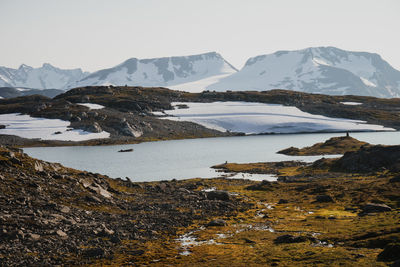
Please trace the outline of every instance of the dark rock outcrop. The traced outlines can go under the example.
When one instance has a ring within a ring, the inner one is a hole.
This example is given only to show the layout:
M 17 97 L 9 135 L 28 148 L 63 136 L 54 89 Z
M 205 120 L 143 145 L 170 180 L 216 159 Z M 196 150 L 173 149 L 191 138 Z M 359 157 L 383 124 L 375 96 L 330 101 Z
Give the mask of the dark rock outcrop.
M 319 195 L 315 197 L 317 198 L 316 199 L 315 201 L 319 203 L 325 203 L 334 202 L 334 200 L 331 196 L 327 195 Z
M 400 183 L 400 176 L 397 176 L 392 178 L 389 180 L 389 183 Z
M 246 187 L 247 190 L 261 191 L 270 190 L 272 183 L 266 180 L 264 180 L 259 183 L 252 185 Z
M 381 261 L 393 261 L 400 260 L 400 243 L 396 243 L 394 244 L 388 244 L 384 249 L 378 256 L 378 260 Z
M 367 172 L 378 171 L 382 170 L 387 169 L 394 171 L 400 171 L 400 145 L 392 146 L 386 146 L 378 145 L 376 146 L 365 146 L 361 147 L 358 151 L 352 152 L 346 152 L 343 157 L 336 161 L 333 166 L 333 169 L 344 171 L 353 172 Z
M 280 199 L 278 202 L 278 204 L 287 204 L 288 202 L 288 200 L 284 199 Z
M 230 196 L 228 192 L 224 191 L 220 191 L 216 190 L 217 191 L 213 191 L 207 192 L 207 199 L 211 200 L 215 200 L 228 201 L 230 200 Z
M 95 123 L 92 123 L 83 127 L 84 130 L 89 132 L 98 133 L 102 132 L 103 131 L 99 124 L 97 122 L 93 122 Z
M 287 234 L 288 235 L 283 235 L 276 238 L 274 241 L 275 244 L 296 243 L 306 242 L 308 239 L 307 237 L 303 236 L 295 236 Z
M 221 219 L 217 219 L 215 220 L 210 221 L 207 225 L 208 227 L 213 226 L 224 226 L 228 224 L 223 220 Z
M 287 148 L 282 150 L 276 153 L 288 155 L 317 155 L 338 154 L 342 154 L 349 151 L 354 151 L 358 150 L 362 146 L 368 145 L 368 143 L 360 141 L 356 139 L 349 136 L 342 136 L 340 137 L 333 137 L 323 143 L 318 143 L 313 145 L 313 146 L 301 148 L 301 149 L 294 147 Z
M 143 133 L 143 131 L 125 121 L 120 125 L 119 131 L 124 135 L 134 137 L 136 138 L 141 136 Z
M 362 213 L 368 213 L 383 212 L 390 211 L 393 209 L 385 204 L 369 203 L 361 207 L 362 211 Z

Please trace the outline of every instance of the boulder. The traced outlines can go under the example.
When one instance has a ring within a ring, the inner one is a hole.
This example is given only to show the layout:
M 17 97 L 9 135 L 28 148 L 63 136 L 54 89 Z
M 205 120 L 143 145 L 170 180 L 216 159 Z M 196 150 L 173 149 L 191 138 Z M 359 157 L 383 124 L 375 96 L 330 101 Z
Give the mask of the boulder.
M 333 168 L 343 171 L 354 172 L 364 172 L 379 171 L 383 169 L 388 169 L 394 171 L 398 171 L 400 164 L 400 145 L 392 146 L 387 146 L 378 145 L 374 146 L 363 146 L 358 150 L 354 152 L 347 152 L 338 160 L 334 164 Z
M 383 251 L 379 254 L 378 255 L 377 259 L 380 261 L 391 261 L 400 260 L 400 243 L 396 243 L 394 244 L 390 244 L 386 245 Z
M 221 191 L 217 190 L 215 191 L 211 191 L 206 193 L 207 197 L 207 199 L 212 200 L 216 200 L 229 201 L 230 199 L 229 193 L 225 191 Z
M 31 233 L 30 235 L 29 233 L 29 238 L 34 241 L 39 240 L 41 236 L 40 235 Z
M 259 183 L 246 187 L 247 190 L 255 190 L 262 191 L 269 190 L 272 184 L 272 183 L 266 180 L 264 180 Z
M 281 154 L 290 155 L 298 155 L 296 154 L 300 153 L 300 149 L 295 147 L 290 147 L 285 149 L 284 149 L 277 152 L 277 153 Z
M 288 203 L 288 200 L 284 199 L 280 199 L 278 202 L 278 204 L 284 204 Z
M 317 196 L 316 197 L 316 202 L 323 203 L 325 203 L 334 202 L 333 198 L 331 196 L 327 195 L 319 195 Z
M 400 267 L 400 258 L 399 260 L 397 260 L 394 262 L 392 262 L 394 263 L 389 266 L 391 267 Z
M 207 227 L 212 226 L 226 226 L 227 224 L 224 220 L 220 219 L 218 219 L 210 221 L 207 225 Z
M 61 206 L 63 207 L 59 210 L 63 213 L 69 213 L 70 212 L 70 208 L 67 206 Z
M 143 133 L 140 129 L 130 124 L 126 121 L 123 121 L 121 125 L 119 130 L 123 135 L 135 137 L 135 138 L 140 137 Z
M 64 231 L 60 230 L 57 230 L 56 233 L 58 236 L 63 237 L 67 237 L 67 235 Z
M 400 183 L 400 176 L 396 176 L 392 178 L 389 180 L 389 183 Z
M 34 169 L 38 172 L 40 172 L 44 171 L 43 165 L 38 161 L 35 161 L 34 165 Z
M 82 118 L 88 118 L 88 116 L 86 112 L 82 112 L 78 115 Z
M 275 244 L 295 243 L 299 243 L 304 242 L 308 240 L 308 238 L 304 236 L 295 236 L 287 234 L 285 235 L 284 235 L 277 237 L 274 241 Z
M 88 125 L 87 125 L 83 127 L 85 131 L 96 133 L 99 133 L 103 131 L 99 124 L 96 122 L 93 123 Z
M 393 209 L 385 204 L 369 203 L 361 207 L 363 213 L 368 213 L 383 212 L 390 211 Z

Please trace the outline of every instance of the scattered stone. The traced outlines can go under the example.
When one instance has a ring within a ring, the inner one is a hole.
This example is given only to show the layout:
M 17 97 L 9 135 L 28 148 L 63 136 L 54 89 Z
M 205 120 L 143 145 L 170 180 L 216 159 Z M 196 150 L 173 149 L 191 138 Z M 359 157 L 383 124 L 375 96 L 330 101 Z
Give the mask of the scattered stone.
M 58 174 L 54 174 L 52 177 L 55 179 L 62 179 L 63 177 L 63 175 Z
M 35 240 L 35 241 L 40 239 L 41 236 L 40 235 L 31 233 L 32 234 L 29 234 L 30 239 Z
M 163 192 L 165 192 L 167 188 L 167 185 L 164 183 L 160 183 L 158 186 L 159 190 Z
M 38 172 L 40 172 L 44 171 L 43 165 L 38 161 L 35 161 L 34 165 L 34 169 Z
M 87 195 L 86 197 L 85 195 L 85 201 L 92 202 L 101 202 L 101 201 L 100 199 L 96 197 L 91 195 Z
M 64 231 L 60 230 L 57 230 L 56 233 L 58 236 L 63 237 L 67 237 L 67 235 Z
M 66 206 L 64 206 L 59 210 L 63 213 L 69 213 L 70 212 L 70 208 Z

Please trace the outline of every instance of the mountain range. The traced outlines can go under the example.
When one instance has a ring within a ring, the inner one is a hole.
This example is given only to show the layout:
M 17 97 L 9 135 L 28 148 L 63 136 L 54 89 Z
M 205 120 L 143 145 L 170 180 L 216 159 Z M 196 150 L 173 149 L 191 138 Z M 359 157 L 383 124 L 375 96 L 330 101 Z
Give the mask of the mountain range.
M 41 67 L 35 68 L 22 64 L 18 69 L 14 69 L 5 67 L 0 67 L 0 87 L 18 87 L 40 89 L 70 89 L 68 85 L 89 75 L 89 72 L 84 72 L 80 69 L 62 69 L 55 67 L 45 62 Z
M 283 89 L 333 95 L 358 95 L 382 97 L 400 97 L 400 72 L 394 68 L 377 54 L 365 52 L 354 52 L 343 50 L 333 47 L 316 47 L 293 51 L 279 51 L 272 54 L 258 56 L 248 59 L 243 68 L 238 70 L 224 59 L 220 54 L 213 52 L 189 56 L 143 59 L 131 58 L 112 68 L 104 69 L 91 73 L 85 72 L 80 69 L 63 70 L 46 63 L 40 68 L 33 68 L 22 64 L 18 69 L 0 67 L 0 87 L 25 87 L 39 89 L 61 89 L 66 90 L 77 87 L 101 85 L 120 85 L 162 87 L 191 92 L 200 92 L 204 90 L 227 91 L 241 91 L 250 90 L 261 91 L 275 89 Z
M 220 91 L 231 90 L 238 91 L 243 89 L 260 91 L 274 89 L 283 89 L 299 91 L 310 93 L 319 93 L 333 95 L 358 95 L 382 97 L 400 97 L 400 72 L 392 67 L 377 54 L 362 52 L 352 52 L 343 50 L 333 47 L 318 47 L 294 51 L 279 51 L 273 54 L 257 56 L 249 59 L 240 71 L 221 80 L 217 83 L 208 86 L 206 89 Z

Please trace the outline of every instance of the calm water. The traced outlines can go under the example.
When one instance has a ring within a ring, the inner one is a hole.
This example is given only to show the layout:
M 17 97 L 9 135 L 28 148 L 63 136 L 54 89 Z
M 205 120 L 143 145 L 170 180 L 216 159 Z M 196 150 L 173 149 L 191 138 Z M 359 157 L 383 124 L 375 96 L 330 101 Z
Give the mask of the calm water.
M 295 157 L 276 154 L 279 150 L 292 146 L 301 147 L 312 145 L 317 142 L 322 142 L 331 137 L 342 135 L 341 134 L 300 134 L 252 136 L 182 140 L 165 141 L 144 143 L 132 145 L 124 145 L 93 147 L 62 147 L 40 148 L 25 148 L 24 152 L 36 158 L 52 162 L 58 162 L 66 166 L 78 169 L 105 174 L 111 177 L 129 177 L 135 181 L 149 181 L 192 178 L 199 177 L 207 178 L 219 176 L 209 166 L 224 163 L 225 161 L 238 163 L 291 160 L 301 160 L 312 161 L 320 157 Z M 400 144 L 400 132 L 373 132 L 369 133 L 351 133 L 354 138 L 374 144 Z M 117 150 L 133 148 L 134 152 L 118 153 Z

